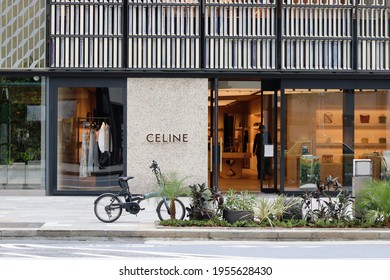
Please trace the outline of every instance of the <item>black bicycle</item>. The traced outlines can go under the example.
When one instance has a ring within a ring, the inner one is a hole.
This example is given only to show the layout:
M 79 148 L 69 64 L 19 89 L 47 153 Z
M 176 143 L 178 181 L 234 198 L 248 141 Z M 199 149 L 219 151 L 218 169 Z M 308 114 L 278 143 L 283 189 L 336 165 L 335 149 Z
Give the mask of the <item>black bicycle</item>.
M 124 209 L 131 214 L 135 215 L 139 213 L 140 211 L 146 209 L 140 207 L 140 202 L 146 199 L 156 197 L 160 197 L 161 191 L 152 192 L 139 195 L 133 195 L 130 190 L 128 183 L 128 181 L 134 178 L 133 176 L 123 176 L 118 179 L 119 186 L 121 187 L 121 191 L 116 194 L 112 193 L 104 193 L 97 198 L 94 203 L 94 213 L 99 220 L 106 223 L 114 222 L 121 216 L 123 208 Z M 166 220 L 171 218 L 170 213 L 170 205 L 171 201 L 165 197 L 161 197 L 162 199 L 158 204 L 156 210 L 159 220 Z M 176 219 L 183 220 L 186 212 L 183 202 L 176 197 L 174 201 L 176 212 Z M 160 169 L 156 161 L 153 161 L 150 167 L 155 175 L 160 190 L 164 187 L 164 183 L 162 177 Z M 120 198 L 123 197 L 124 201 Z

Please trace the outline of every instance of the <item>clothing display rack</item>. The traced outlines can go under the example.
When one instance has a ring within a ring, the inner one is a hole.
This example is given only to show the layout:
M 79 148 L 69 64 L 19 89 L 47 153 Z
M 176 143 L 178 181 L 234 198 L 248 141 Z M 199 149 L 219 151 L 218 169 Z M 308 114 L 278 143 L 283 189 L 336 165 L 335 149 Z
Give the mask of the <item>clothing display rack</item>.
M 77 152 L 77 162 L 80 163 L 80 150 L 82 142 L 80 138 L 82 133 L 81 134 L 82 129 L 93 128 L 97 130 L 99 129 L 101 124 L 104 122 L 107 124 L 110 124 L 110 117 L 79 117 L 77 122 L 78 126 L 77 131 L 77 141 L 78 145 Z

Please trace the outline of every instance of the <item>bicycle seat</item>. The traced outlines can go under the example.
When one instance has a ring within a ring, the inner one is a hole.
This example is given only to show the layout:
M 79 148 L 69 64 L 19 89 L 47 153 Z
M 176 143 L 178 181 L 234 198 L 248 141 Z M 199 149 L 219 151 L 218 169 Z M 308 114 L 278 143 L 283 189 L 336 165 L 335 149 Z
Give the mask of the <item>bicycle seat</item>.
M 121 176 L 123 177 L 119 177 L 118 180 L 121 182 L 127 182 L 129 180 L 135 178 L 132 176 Z

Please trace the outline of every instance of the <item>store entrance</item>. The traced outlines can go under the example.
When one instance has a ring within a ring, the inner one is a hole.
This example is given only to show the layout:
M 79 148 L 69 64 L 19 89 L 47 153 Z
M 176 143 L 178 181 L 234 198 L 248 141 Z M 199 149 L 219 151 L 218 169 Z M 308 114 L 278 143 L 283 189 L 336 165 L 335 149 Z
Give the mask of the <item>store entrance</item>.
M 217 180 L 219 190 L 224 192 L 230 189 L 234 189 L 238 191 L 246 191 L 256 192 L 268 189 L 274 190 L 274 176 L 277 172 L 273 172 L 273 143 L 275 143 L 276 135 L 274 135 L 274 122 L 272 106 L 273 98 L 273 92 L 261 92 L 261 83 L 249 81 L 219 81 L 218 86 L 216 102 L 211 102 L 211 90 L 209 96 L 209 104 L 215 107 L 210 109 L 209 118 L 209 143 L 217 141 L 211 139 L 216 136 L 218 145 L 217 153 L 209 153 L 209 157 L 213 156 L 218 158 L 213 161 L 210 157 L 210 166 L 218 164 L 217 168 L 214 168 L 214 172 L 218 172 Z M 259 128 L 263 128 L 266 150 L 261 150 L 264 156 L 260 156 L 260 149 L 256 149 L 257 143 L 260 145 L 260 135 L 256 136 L 260 131 Z M 217 131 L 215 127 L 216 119 L 218 120 Z M 216 113 L 218 118 L 214 118 Z

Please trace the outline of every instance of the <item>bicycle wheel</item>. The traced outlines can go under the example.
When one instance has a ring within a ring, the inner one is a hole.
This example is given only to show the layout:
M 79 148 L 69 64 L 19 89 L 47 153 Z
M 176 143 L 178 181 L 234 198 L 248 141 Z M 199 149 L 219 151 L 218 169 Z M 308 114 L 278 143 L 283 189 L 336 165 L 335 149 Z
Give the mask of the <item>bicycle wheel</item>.
M 170 212 L 170 210 L 169 212 L 171 200 L 166 200 L 166 204 L 164 203 L 164 199 L 159 202 L 159 203 L 156 210 L 159 218 L 161 221 L 171 219 Z M 176 211 L 175 219 L 182 220 L 184 219 L 186 211 L 184 205 L 179 199 L 175 198 L 174 202 Z
M 106 223 L 110 223 L 115 221 L 120 217 L 122 212 L 122 208 L 120 207 L 119 203 L 121 203 L 120 199 L 113 194 L 105 194 L 101 196 L 95 201 L 94 210 L 94 212 L 97 218 L 101 221 Z M 119 205 L 114 205 L 117 204 Z

